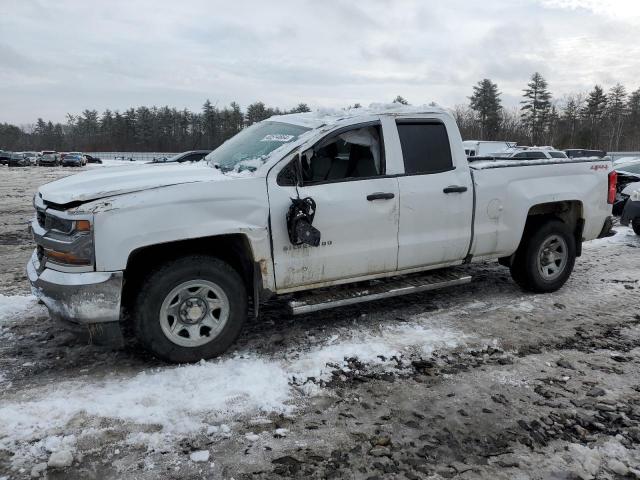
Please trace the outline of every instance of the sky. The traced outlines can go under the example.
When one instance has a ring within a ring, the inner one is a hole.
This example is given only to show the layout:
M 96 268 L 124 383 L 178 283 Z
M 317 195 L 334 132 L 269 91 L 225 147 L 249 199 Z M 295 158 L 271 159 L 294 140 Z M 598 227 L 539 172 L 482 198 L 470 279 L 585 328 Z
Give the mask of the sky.
M 206 99 L 221 107 L 236 100 L 243 108 L 257 100 L 287 109 L 305 101 L 311 108 L 339 108 L 358 103 L 387 102 L 401 94 L 413 104 L 435 102 L 446 107 L 467 103 L 474 84 L 487 77 L 498 84 L 505 107 L 517 107 L 523 88 L 535 70 L 545 76 L 556 101 L 569 93 L 587 92 L 596 83 L 608 89 L 619 81 L 630 91 L 640 88 L 640 0 L 322 0 L 276 0 L 270 1 L 226 0 L 106 0 L 0 0 L 0 122 L 31 124 L 39 117 L 54 121 L 65 121 L 66 113 L 79 114 L 83 109 L 112 110 L 154 105 L 199 110 Z

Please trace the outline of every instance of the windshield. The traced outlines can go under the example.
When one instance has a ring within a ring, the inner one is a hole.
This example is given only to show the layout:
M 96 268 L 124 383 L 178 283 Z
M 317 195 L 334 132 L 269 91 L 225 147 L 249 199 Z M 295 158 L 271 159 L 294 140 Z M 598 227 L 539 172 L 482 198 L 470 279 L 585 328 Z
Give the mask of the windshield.
M 311 129 L 304 127 L 287 123 L 265 121 L 253 125 L 243 130 L 205 157 L 211 165 L 217 165 L 224 172 L 235 171 L 240 172 L 245 170 L 254 171 L 265 162 L 269 154 L 281 146 L 294 141 L 302 134 Z

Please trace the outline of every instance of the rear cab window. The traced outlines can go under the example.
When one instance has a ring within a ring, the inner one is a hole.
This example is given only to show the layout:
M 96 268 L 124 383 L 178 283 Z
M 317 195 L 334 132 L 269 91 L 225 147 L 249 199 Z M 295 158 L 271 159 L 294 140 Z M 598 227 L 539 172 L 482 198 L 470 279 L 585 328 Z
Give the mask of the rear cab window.
M 429 121 L 400 120 L 396 122 L 404 161 L 405 174 L 410 175 L 439 173 L 449 171 L 454 169 L 449 139 L 445 125 L 441 122 Z

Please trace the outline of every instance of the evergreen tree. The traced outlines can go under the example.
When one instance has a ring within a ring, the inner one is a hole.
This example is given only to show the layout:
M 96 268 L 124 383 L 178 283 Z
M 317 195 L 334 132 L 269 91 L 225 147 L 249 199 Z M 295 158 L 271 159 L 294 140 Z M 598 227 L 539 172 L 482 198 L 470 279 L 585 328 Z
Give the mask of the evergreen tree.
M 497 85 L 488 79 L 482 79 L 477 85 L 473 87 L 473 95 L 469 97 L 470 103 L 470 107 L 476 114 L 479 121 L 480 131 L 480 140 L 492 140 L 497 138 L 499 128 L 501 104 L 500 93 Z
M 266 119 L 272 116 L 272 112 L 268 111 L 263 102 L 255 102 L 248 106 L 245 118 L 246 125 L 249 126 L 255 123 Z
M 640 88 L 639 88 L 630 94 L 627 105 L 628 117 L 627 133 L 628 141 L 625 149 L 634 150 L 640 150 Z
M 627 93 L 625 87 L 618 83 L 610 89 L 608 96 L 605 114 L 609 125 L 609 143 L 608 141 L 609 150 L 616 151 L 619 149 L 624 123 L 627 112 Z
M 394 103 L 405 105 L 409 105 L 408 101 L 403 97 L 399 95 L 393 100 L 393 104 Z
M 529 132 L 529 138 L 533 146 L 542 142 L 545 131 L 545 128 L 548 122 L 548 117 L 551 107 L 551 94 L 548 90 L 548 85 L 546 81 L 539 72 L 535 72 L 532 76 L 525 90 L 523 90 L 525 100 L 521 101 L 522 107 L 521 106 L 522 118 L 525 126 Z
M 593 90 L 588 94 L 585 105 L 582 110 L 582 116 L 585 121 L 586 132 L 586 136 L 589 140 L 588 148 L 601 148 L 601 130 L 604 116 L 607 104 L 607 98 L 601 86 L 595 85 Z
M 574 145 L 580 112 L 581 102 L 582 101 L 581 97 L 575 97 L 571 96 L 567 101 L 561 116 L 561 120 L 565 126 L 565 131 L 567 131 L 566 140 L 570 146 Z
M 289 113 L 304 113 L 311 112 L 311 110 L 306 103 L 299 103 L 296 107 L 292 109 Z

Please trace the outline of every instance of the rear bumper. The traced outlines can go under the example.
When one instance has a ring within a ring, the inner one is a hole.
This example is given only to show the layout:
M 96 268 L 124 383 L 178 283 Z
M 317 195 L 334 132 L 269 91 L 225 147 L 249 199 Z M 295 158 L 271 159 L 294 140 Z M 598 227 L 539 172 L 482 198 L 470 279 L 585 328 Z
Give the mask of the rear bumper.
M 99 272 L 71 273 L 61 272 L 46 268 L 42 268 L 35 252 L 27 264 L 27 273 L 34 294 L 45 304 L 53 318 L 79 325 L 84 325 L 119 321 L 123 280 L 123 272 Z
M 626 226 L 630 224 L 636 218 L 640 219 L 640 201 L 633 201 L 629 200 L 626 204 L 621 217 L 620 223 Z

